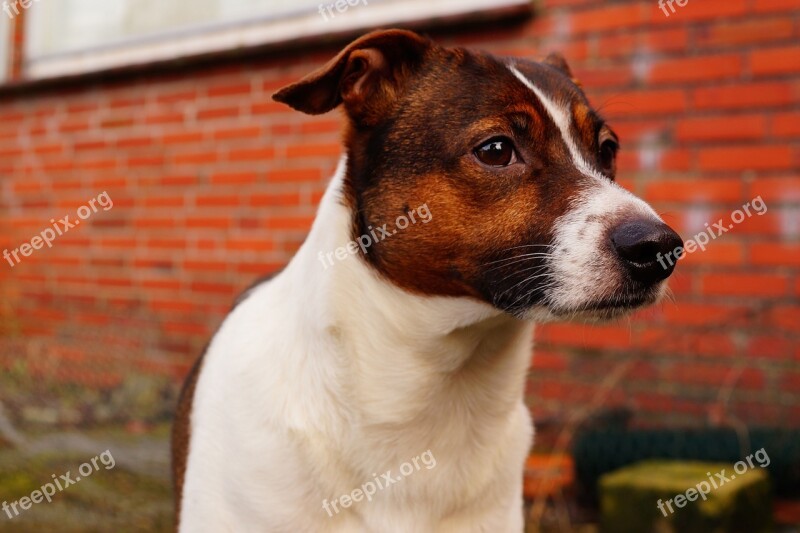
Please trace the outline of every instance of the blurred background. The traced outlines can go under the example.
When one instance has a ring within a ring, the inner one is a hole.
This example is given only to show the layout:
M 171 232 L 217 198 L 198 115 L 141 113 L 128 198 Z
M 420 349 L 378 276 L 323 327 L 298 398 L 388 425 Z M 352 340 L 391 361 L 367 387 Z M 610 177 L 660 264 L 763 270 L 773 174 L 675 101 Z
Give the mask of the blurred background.
M 525 476 L 531 531 L 798 531 L 800 517 L 800 0 L 544 0 L 532 3 L 519 0 L 291 0 L 5 0 L 0 15 L 0 250 L 32 246 L 0 259 L 0 501 L 15 501 L 108 449 L 117 463 L 14 517 L 0 510 L 0 531 L 169 531 L 173 523 L 167 435 L 180 383 L 243 288 L 284 266 L 304 239 L 340 152 L 341 116 L 308 117 L 271 101 L 271 93 L 324 63 L 352 38 L 375 27 L 408 26 L 443 43 L 536 59 L 556 50 L 565 56 L 594 106 L 609 120 L 622 141 L 618 181 L 647 200 L 687 240 L 722 220 L 729 230 L 682 259 L 671 282 L 674 298 L 625 322 L 601 326 L 553 325 L 538 328 L 527 397 L 539 433 Z M 685 490 L 762 448 L 771 460 L 709 496 L 715 508 L 696 501 L 670 515 L 656 509 L 656 494 L 668 498 Z M 62 231 L 48 246 L 31 240 L 50 228 Z M 674 469 L 688 465 L 703 470 L 696 482 Z M 734 223 L 745 204 L 752 213 Z

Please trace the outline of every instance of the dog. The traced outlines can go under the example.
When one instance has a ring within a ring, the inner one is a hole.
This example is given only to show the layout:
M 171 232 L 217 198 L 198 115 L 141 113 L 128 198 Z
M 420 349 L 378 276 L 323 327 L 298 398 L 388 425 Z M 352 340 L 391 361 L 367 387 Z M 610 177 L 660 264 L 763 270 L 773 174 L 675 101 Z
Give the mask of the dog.
M 409 30 L 380 30 L 355 40 L 323 67 L 272 96 L 304 114 L 319 115 L 341 107 L 346 118 L 344 154 L 324 196 L 307 240 L 281 274 L 248 290 L 228 316 L 188 378 L 178 408 L 173 441 L 178 527 L 180 532 L 383 532 L 521 532 L 523 528 L 522 473 L 533 440 L 533 424 L 522 398 L 533 344 L 532 324 L 558 320 L 610 320 L 660 300 L 674 266 L 662 267 L 655 258 L 682 245 L 680 237 L 643 201 L 614 183 L 619 139 L 588 102 L 563 58 L 553 54 L 541 63 L 442 46 Z

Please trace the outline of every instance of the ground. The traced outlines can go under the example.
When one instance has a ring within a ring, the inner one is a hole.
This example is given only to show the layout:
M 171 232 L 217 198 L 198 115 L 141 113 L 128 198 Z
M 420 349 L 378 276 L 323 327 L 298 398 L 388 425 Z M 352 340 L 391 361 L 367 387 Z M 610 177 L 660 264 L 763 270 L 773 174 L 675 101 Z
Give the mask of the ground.
M 163 425 L 143 433 L 111 428 L 86 432 L 64 432 L 22 436 L 26 440 L 22 446 L 12 447 L 8 442 L 0 446 L 0 502 L 13 502 L 57 478 L 70 471 L 70 480 L 80 476 L 78 467 L 110 449 L 114 467 L 107 470 L 101 459 L 97 461 L 98 469 L 89 476 L 55 494 L 51 503 L 42 502 L 10 519 L 6 512 L 0 511 L 0 530 L 9 533 L 39 533 L 43 531 L 58 531 L 66 533 L 149 532 L 169 532 L 172 525 L 172 496 L 168 448 L 168 425 Z M 107 455 L 105 465 L 112 464 Z

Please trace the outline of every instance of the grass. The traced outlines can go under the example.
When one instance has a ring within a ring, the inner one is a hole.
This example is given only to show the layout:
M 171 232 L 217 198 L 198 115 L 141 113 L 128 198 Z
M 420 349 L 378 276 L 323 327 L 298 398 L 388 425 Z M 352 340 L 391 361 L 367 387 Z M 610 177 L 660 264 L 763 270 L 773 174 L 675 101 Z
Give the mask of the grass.
M 125 459 L 126 451 L 136 449 L 142 440 L 141 436 L 131 436 L 115 428 L 107 432 L 95 431 L 92 439 L 111 439 L 115 444 L 111 447 L 116 463 L 110 470 L 98 461 L 98 470 L 54 495 L 50 504 L 44 500 L 10 519 L 5 512 L 0 511 L 0 531 L 11 533 L 39 533 L 43 531 L 58 531 L 67 533 L 120 532 L 169 532 L 172 527 L 172 503 L 171 484 L 168 466 L 162 458 L 157 461 L 162 465 L 155 473 L 153 467 L 138 469 L 134 455 Z M 77 469 L 107 448 L 99 447 L 94 454 L 59 449 L 55 446 L 34 454 L 0 445 L 0 502 L 14 502 L 38 489 L 60 475 L 70 472 L 72 480 L 81 477 Z M 147 436 L 149 445 L 159 449 L 158 457 L 165 457 L 160 448 L 167 449 L 167 432 L 161 427 L 156 433 Z

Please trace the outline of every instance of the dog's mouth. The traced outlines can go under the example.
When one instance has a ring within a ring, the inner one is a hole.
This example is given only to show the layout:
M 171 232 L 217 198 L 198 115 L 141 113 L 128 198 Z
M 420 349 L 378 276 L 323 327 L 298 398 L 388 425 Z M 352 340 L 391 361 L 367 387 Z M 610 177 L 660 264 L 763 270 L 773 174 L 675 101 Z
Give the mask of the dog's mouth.
M 658 302 L 663 294 L 663 283 L 647 285 L 628 280 L 622 281 L 618 287 L 614 287 L 615 282 L 606 279 L 606 289 L 598 291 L 604 296 L 594 297 L 586 293 L 586 300 L 572 299 L 568 302 L 563 301 L 559 294 L 563 286 L 569 284 L 560 279 L 545 265 L 533 270 L 533 275 L 523 275 L 512 277 L 494 294 L 493 303 L 505 311 L 522 317 L 534 315 L 540 317 L 544 311 L 551 319 L 562 320 L 582 319 L 589 320 L 618 318 Z
M 622 295 L 606 298 L 568 309 L 556 307 L 549 307 L 549 311 L 556 317 L 560 319 L 607 320 L 619 318 L 632 313 L 637 310 L 657 303 L 659 297 L 654 293 L 648 292 L 636 295 Z
M 623 318 L 639 310 L 659 303 L 668 293 L 667 285 L 664 281 L 651 285 L 647 285 L 627 280 L 621 283 L 615 290 L 601 293 L 603 296 L 593 297 L 588 297 L 584 302 L 572 300 L 566 305 L 557 299 L 550 299 L 545 307 L 554 320 L 608 321 Z

